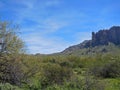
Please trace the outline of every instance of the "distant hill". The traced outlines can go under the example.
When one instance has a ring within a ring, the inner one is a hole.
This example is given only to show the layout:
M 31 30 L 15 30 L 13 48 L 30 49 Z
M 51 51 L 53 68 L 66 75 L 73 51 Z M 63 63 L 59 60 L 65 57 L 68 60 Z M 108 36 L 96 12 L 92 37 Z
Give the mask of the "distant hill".
M 68 47 L 68 48 L 61 52 L 61 54 L 73 54 L 86 55 L 90 54 L 103 53 L 111 53 L 115 52 L 114 53 L 118 51 L 120 51 L 119 47 L 120 43 L 120 26 L 114 26 L 109 29 L 107 29 L 99 30 L 99 31 L 95 33 L 96 32 L 92 32 L 92 39 L 90 40 L 86 40 L 81 43 L 80 44 Z

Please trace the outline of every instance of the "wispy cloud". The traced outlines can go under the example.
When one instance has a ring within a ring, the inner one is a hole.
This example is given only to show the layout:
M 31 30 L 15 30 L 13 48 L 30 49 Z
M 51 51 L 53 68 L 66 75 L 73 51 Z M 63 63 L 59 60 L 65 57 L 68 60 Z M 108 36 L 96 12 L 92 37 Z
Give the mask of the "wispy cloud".
M 42 26 L 44 30 L 43 33 L 44 31 L 48 33 L 53 33 L 59 30 L 62 30 L 60 29 L 68 25 L 68 23 L 63 21 L 63 22 L 56 20 L 52 19 L 48 19 L 43 22 L 43 26 Z
M 44 53 L 45 54 L 58 52 L 63 50 L 70 45 L 70 43 L 65 41 L 58 37 L 49 37 L 51 38 L 47 37 L 41 35 L 43 34 L 34 33 L 34 34 L 25 35 L 24 38 L 24 39 L 28 46 L 29 51 L 30 49 L 29 53 Z
M 36 25 L 32 26 L 23 27 L 21 28 L 22 33 L 22 37 L 25 42 L 27 45 L 30 52 L 28 53 L 51 53 L 63 50 L 64 49 L 66 48 L 64 47 L 68 47 L 70 43 L 66 41 L 62 40 L 62 38 L 60 37 L 50 35 L 53 34 L 58 31 L 62 28 L 67 25 L 67 23 L 62 21 L 62 22 L 58 20 L 53 17 L 48 17 L 44 19 L 42 16 L 43 13 L 45 13 L 41 10 L 46 9 L 46 8 L 51 6 L 58 5 L 60 3 L 58 0 L 54 0 L 45 2 L 38 3 L 42 6 L 39 7 L 39 11 L 37 7 L 35 7 L 35 2 L 29 2 L 31 3 L 23 1 L 21 2 L 23 3 L 20 3 L 21 4 L 25 6 L 27 6 L 21 9 L 20 10 L 16 9 L 17 13 L 15 13 L 19 15 L 18 17 L 19 23 L 24 23 L 25 18 L 26 19 L 30 19 L 32 21 L 37 23 Z M 19 3 L 19 0 L 18 3 L 16 0 L 16 3 L 20 4 Z M 42 11 L 42 14 L 41 12 Z

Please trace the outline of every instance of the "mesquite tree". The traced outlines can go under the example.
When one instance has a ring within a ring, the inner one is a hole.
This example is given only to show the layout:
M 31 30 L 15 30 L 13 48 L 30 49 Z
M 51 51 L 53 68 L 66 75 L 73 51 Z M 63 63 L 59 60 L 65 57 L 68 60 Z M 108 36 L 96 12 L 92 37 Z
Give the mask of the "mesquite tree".
M 6 53 L 11 53 L 11 54 L 15 53 L 19 53 L 23 52 L 24 47 L 24 43 L 23 42 L 18 36 L 18 31 L 19 29 L 17 25 L 11 25 L 11 23 L 5 22 L 0 22 L 0 51 Z
M 23 52 L 24 48 L 24 44 L 22 40 L 18 37 L 18 33 L 17 33 L 19 29 L 17 25 L 12 25 L 14 24 L 10 23 L 3 21 L 4 22 L 0 21 L 0 83 L 9 83 L 13 84 L 20 85 L 20 84 L 22 80 L 24 75 L 23 74 L 21 66 L 21 63 L 19 59 L 20 59 L 20 54 Z

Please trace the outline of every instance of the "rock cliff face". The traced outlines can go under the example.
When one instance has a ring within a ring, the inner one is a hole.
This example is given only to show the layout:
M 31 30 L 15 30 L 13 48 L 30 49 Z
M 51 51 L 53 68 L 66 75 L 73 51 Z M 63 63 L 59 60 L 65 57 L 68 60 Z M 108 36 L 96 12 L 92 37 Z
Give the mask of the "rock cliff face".
M 114 26 L 112 27 L 108 30 L 101 30 L 96 33 L 92 32 L 92 46 L 104 45 L 108 45 L 110 43 L 114 43 L 115 45 L 119 45 L 120 43 L 120 26 Z
M 116 45 L 120 45 L 120 26 L 114 26 L 109 29 L 99 30 L 99 31 L 95 33 L 96 32 L 92 32 L 92 39 L 90 40 L 86 40 L 83 42 L 77 45 L 72 46 L 64 50 L 63 52 L 69 52 L 74 51 L 80 49 L 92 47 L 104 45 L 109 45 L 107 44 L 112 43 Z

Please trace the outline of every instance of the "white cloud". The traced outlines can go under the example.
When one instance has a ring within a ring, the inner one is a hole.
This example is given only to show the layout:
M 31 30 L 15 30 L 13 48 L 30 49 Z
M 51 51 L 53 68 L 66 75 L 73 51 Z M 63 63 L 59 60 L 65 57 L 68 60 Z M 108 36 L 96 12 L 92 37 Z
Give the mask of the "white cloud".
M 66 22 L 63 22 L 52 19 L 48 19 L 44 21 L 43 24 L 44 27 L 43 28 L 46 32 L 51 33 L 55 32 L 68 25 Z
M 74 41 L 72 41 L 70 42 L 66 40 L 61 37 L 54 36 L 50 37 L 49 38 L 49 34 L 44 34 L 39 32 L 39 31 L 37 32 L 32 32 L 29 34 L 25 34 L 23 38 L 24 38 L 24 40 L 26 43 L 28 47 L 29 53 L 32 53 L 36 54 L 34 53 L 48 54 L 62 51 L 66 48 L 72 45 L 75 45 L 80 43 L 85 40 L 90 40 L 91 38 L 91 32 L 79 32 L 75 34 L 73 34 Z
M 59 52 L 63 50 L 70 45 L 70 43 L 66 41 L 61 37 L 58 37 L 51 34 L 53 34 L 68 24 L 64 22 L 60 22 L 52 19 L 48 19 L 46 20 L 42 23 L 38 22 L 41 24 L 39 25 L 31 27 L 33 28 L 29 27 L 31 28 L 26 27 L 28 28 L 23 28 L 22 33 L 23 33 L 22 37 L 25 42 L 27 45 L 29 52 L 30 53 L 40 53 L 45 54 Z
M 48 54 L 62 51 L 63 50 L 71 44 L 67 42 L 58 37 L 54 37 L 50 38 L 40 35 L 38 37 L 38 33 L 34 33 L 34 34 L 25 35 L 24 38 L 24 39 L 28 46 L 28 49 L 31 51 L 28 53 L 37 53 Z

